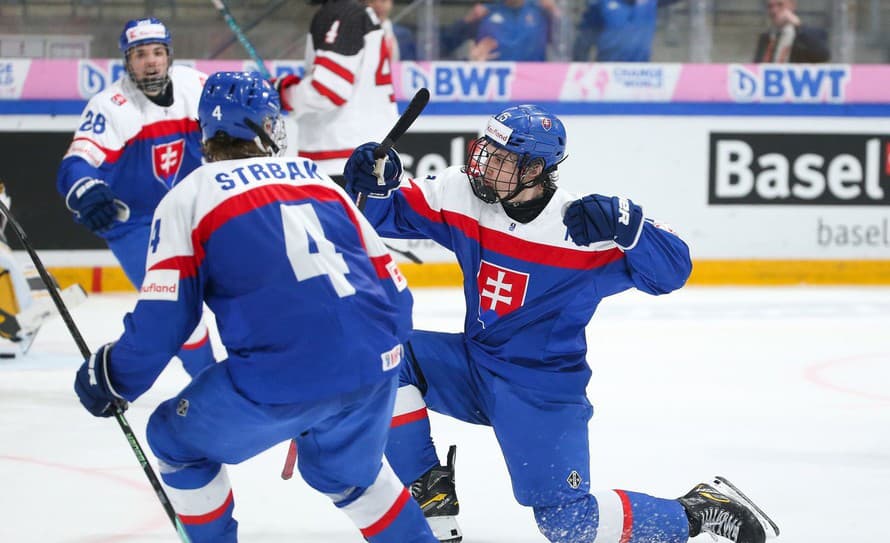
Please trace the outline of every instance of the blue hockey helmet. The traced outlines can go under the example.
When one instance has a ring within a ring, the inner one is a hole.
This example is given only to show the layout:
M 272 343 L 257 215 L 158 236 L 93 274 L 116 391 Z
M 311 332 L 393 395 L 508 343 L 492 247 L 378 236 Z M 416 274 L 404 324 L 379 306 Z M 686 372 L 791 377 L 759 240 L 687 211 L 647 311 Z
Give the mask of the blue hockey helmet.
M 230 138 L 257 142 L 258 146 L 269 154 L 279 154 L 286 146 L 286 136 L 281 115 L 281 107 L 278 94 L 267 81 L 255 72 L 218 72 L 211 75 L 206 82 L 199 103 L 198 110 L 199 122 L 204 140 L 210 140 L 219 133 L 227 134 Z
M 512 200 L 521 192 L 536 185 L 555 182 L 557 165 L 565 158 L 566 132 L 563 123 L 554 115 L 535 105 L 518 105 L 506 109 L 489 119 L 482 137 L 471 144 L 466 171 L 475 195 L 487 203 Z M 531 169 L 540 165 L 540 171 Z
M 563 123 L 555 116 L 535 105 L 518 105 L 506 109 L 489 120 L 483 136 L 498 146 L 516 154 L 523 161 L 529 162 L 535 159 L 543 160 L 544 170 L 548 170 L 563 160 L 565 154 L 566 134 Z
M 121 51 L 125 56 L 130 49 L 137 46 L 154 43 L 160 43 L 166 46 L 168 53 L 172 55 L 172 45 L 171 36 L 168 29 L 158 18 L 150 18 L 136 19 L 128 21 L 125 25 L 119 39 L 119 47 Z

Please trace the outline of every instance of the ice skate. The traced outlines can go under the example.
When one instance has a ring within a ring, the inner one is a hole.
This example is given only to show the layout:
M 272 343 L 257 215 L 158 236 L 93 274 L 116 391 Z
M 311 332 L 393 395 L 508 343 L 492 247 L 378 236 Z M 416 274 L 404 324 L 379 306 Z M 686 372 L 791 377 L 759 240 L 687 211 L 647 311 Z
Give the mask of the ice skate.
M 694 537 L 702 533 L 707 533 L 716 541 L 728 541 L 734 543 L 764 543 L 766 539 L 778 536 L 779 528 L 772 520 L 745 495 L 723 477 L 717 476 L 711 482 L 699 484 L 679 500 L 686 510 L 690 525 L 690 537 Z
M 454 469 L 456 453 L 456 446 L 452 445 L 449 449 L 446 466 L 439 466 L 432 468 L 410 485 L 411 494 L 420 506 L 436 538 L 443 543 L 458 543 L 462 541 L 462 534 L 455 518 L 459 512 L 459 503 L 456 495 L 454 477 Z

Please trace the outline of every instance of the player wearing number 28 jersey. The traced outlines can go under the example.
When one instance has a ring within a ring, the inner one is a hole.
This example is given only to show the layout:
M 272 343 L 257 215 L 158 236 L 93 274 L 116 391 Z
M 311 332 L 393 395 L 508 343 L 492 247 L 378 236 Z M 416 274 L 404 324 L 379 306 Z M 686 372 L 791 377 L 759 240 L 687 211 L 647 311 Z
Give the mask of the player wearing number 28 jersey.
M 152 17 L 126 22 L 118 43 L 125 60 L 126 75 L 106 89 L 91 98 L 82 114 L 72 142 L 63 159 L 57 178 L 57 187 L 77 222 L 84 225 L 106 242 L 134 287 L 139 288 L 143 281 L 146 247 L 151 233 L 149 228 L 155 208 L 169 190 L 201 164 L 201 136 L 198 124 L 198 101 L 207 75 L 184 66 L 172 66 L 172 45 L 170 33 L 162 22 Z M 195 375 L 214 361 L 207 328 L 202 322 L 177 354 L 190 374 Z

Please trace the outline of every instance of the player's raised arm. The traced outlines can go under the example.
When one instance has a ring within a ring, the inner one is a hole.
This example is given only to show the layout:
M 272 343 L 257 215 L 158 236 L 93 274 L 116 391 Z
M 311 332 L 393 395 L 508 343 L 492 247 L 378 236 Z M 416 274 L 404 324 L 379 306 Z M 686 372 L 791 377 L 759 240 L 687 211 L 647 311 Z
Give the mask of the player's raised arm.
M 563 221 L 573 242 L 582 247 L 598 242 L 613 241 L 625 254 L 625 260 L 632 279 L 637 288 L 651 294 L 663 294 L 682 287 L 690 275 L 692 265 L 688 246 L 670 227 L 651 219 L 645 218 L 642 208 L 629 199 L 591 194 L 566 205 Z

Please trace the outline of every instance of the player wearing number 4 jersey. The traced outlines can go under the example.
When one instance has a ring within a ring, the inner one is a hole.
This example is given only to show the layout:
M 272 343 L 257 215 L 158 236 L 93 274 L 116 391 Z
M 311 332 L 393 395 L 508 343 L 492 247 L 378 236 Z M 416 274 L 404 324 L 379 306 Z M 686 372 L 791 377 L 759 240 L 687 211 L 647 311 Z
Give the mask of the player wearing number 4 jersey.
M 633 288 L 658 296 L 683 286 L 692 268 L 687 246 L 672 230 L 644 215 L 641 207 L 627 199 L 593 194 L 579 198 L 556 185 L 557 166 L 565 159 L 566 133 L 561 121 L 536 105 L 510 107 L 489 120 L 483 136 L 472 145 L 467 166 L 454 166 L 424 180 L 403 178 L 398 154 L 390 150 L 382 187 L 374 173 L 373 142 L 358 148 L 345 167 L 348 191 L 369 195 L 365 213 L 380 234 L 391 237 L 430 238 L 453 250 L 462 269 L 467 310 L 462 335 L 416 330 L 409 341 L 386 455 L 400 478 L 412 488 L 440 541 L 457 542 L 462 536 L 454 518 L 459 511 L 455 489 L 453 448 L 445 466 L 440 466 L 430 435 L 427 408 L 472 423 L 491 426 L 501 448 L 518 502 L 532 508 L 540 531 L 553 543 L 682 543 L 703 532 L 737 543 L 761 543 L 779 530 L 754 504 L 722 478 L 698 486 L 680 499 L 664 499 L 637 492 L 616 490 L 590 491 L 588 423 L 593 411 L 585 393 L 591 374 L 584 329 L 603 298 Z
M 196 110 L 206 75 L 185 66 L 172 66 L 172 45 L 170 33 L 162 22 L 154 18 L 128 21 L 118 41 L 128 74 L 89 100 L 58 173 L 57 187 L 76 220 L 104 239 L 136 289 L 142 285 L 151 218 L 159 202 L 170 189 L 201 164 L 201 142 Z M 206 326 L 201 322 L 178 354 L 188 372 L 195 375 L 214 361 Z
M 423 514 L 382 457 L 393 407 L 404 340 L 411 329 L 411 298 L 404 279 L 379 238 L 342 189 L 307 159 L 272 157 L 284 149 L 284 136 L 277 93 L 256 74 L 223 71 L 208 78 L 199 108 L 207 162 L 170 191 L 157 208 L 143 289 L 135 310 L 125 318 L 125 331 L 116 343 L 101 347 L 78 371 L 75 387 L 83 405 L 96 416 L 109 416 L 109 404 L 117 399 L 135 400 L 151 386 L 183 338 L 183 332 L 199 320 L 203 301 L 214 311 L 229 358 L 199 374 L 181 393 L 160 405 L 150 419 L 146 433 L 171 500 L 193 543 L 229 543 L 237 540 L 237 522 L 232 518 L 233 497 L 223 464 L 237 464 L 297 435 L 300 473 L 311 486 L 330 497 L 372 543 L 436 543 Z
M 390 61 L 391 56 L 379 19 L 371 8 L 356 0 L 314 0 L 322 5 L 312 18 L 306 51 L 307 76 L 301 81 L 292 75 L 276 82 L 284 108 L 293 111 L 298 124 L 298 155 L 313 159 L 331 176 L 340 176 L 347 158 L 359 144 L 382 137 L 387 128 L 394 124 L 398 116 L 394 98 Z

